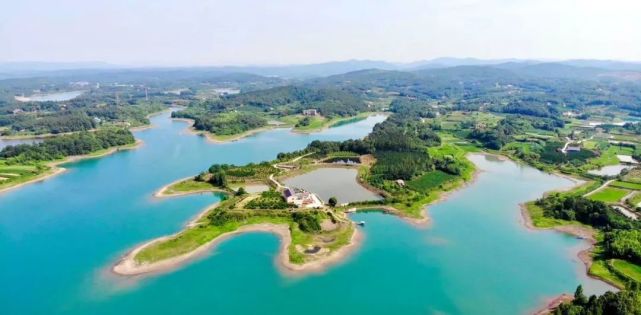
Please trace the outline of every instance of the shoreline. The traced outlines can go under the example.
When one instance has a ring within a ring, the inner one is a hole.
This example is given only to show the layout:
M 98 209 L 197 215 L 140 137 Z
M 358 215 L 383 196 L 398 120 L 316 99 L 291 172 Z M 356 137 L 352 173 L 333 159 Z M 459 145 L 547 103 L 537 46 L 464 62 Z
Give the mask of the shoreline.
M 222 189 L 219 189 L 212 187 L 212 189 L 205 189 L 189 191 L 173 193 L 170 194 L 166 193 L 166 190 L 173 185 L 186 180 L 194 178 L 194 176 L 190 176 L 188 177 L 182 178 L 169 183 L 157 190 L 153 193 L 153 197 L 158 198 L 166 198 L 183 196 L 190 195 L 201 194 L 209 192 L 216 192 L 227 193 L 229 192 Z
M 381 111 L 382 112 L 368 112 L 363 115 L 357 115 L 350 117 L 345 117 L 340 118 L 335 121 L 328 121 L 320 127 L 311 129 L 304 130 L 296 129 L 296 127 L 292 127 L 291 130 L 292 133 L 303 134 L 309 134 L 323 131 L 330 128 L 336 124 L 344 121 L 348 121 L 348 120 L 361 118 L 366 119 L 373 116 L 382 115 L 388 117 L 391 115 L 389 112 L 385 112 Z
M 135 256 L 146 247 L 174 236 L 178 233 L 157 238 L 137 246 L 122 257 L 111 269 L 113 273 L 123 276 L 136 276 L 147 274 L 167 272 L 181 267 L 197 258 L 201 257 L 223 242 L 234 236 L 254 232 L 265 232 L 274 234 L 278 237 L 280 242 L 279 251 L 276 257 L 276 263 L 282 273 L 294 275 L 303 275 L 308 273 L 324 271 L 327 267 L 343 261 L 361 242 L 363 238 L 360 231 L 356 227 L 350 239 L 350 243 L 324 257 L 300 265 L 289 262 L 288 249 L 292 241 L 289 225 L 285 224 L 259 223 L 240 227 L 236 230 L 222 234 L 192 251 L 181 255 L 155 262 L 139 265 L 135 261 Z M 188 224 L 192 224 L 200 217 L 210 209 L 208 208 Z
M 69 156 L 64 159 L 65 160 L 49 162 L 45 164 L 52 169 L 35 177 L 25 182 L 19 183 L 8 187 L 0 188 L 0 194 L 9 191 L 20 188 L 27 185 L 47 180 L 67 171 L 67 168 L 62 167 L 61 165 L 92 159 L 101 158 L 116 153 L 120 151 L 136 149 L 143 145 L 143 141 L 138 139 L 133 144 L 114 147 L 107 149 L 107 151 L 94 155 L 90 153 L 83 155 Z
M 332 123 L 322 127 L 309 130 L 298 130 L 293 126 L 285 124 L 286 125 L 269 125 L 249 130 L 238 134 L 221 137 L 206 131 L 196 130 L 193 126 L 195 122 L 193 119 L 187 118 L 177 118 L 169 117 L 175 121 L 179 121 L 189 123 L 189 125 L 186 129 L 187 132 L 191 134 L 205 137 L 209 141 L 213 143 L 220 144 L 228 143 L 238 141 L 256 134 L 277 129 L 289 129 L 291 133 L 305 134 L 309 134 L 323 131 L 331 127 Z M 379 115 L 383 115 L 390 116 L 384 112 L 374 112 L 365 116 L 365 119 L 372 116 Z M 345 118 L 345 120 L 353 119 L 358 117 L 358 115 L 353 117 Z M 335 123 L 340 122 L 339 121 L 333 122 Z
M 593 228 L 580 226 L 572 224 L 566 225 L 560 225 L 544 228 L 534 226 L 528 210 L 526 204 L 524 203 L 519 204 L 521 210 L 522 224 L 528 231 L 553 231 L 573 236 L 588 243 L 588 248 L 581 250 L 576 255 L 586 268 L 585 273 L 590 278 L 601 281 L 617 289 L 621 289 L 618 285 L 607 280 L 590 274 L 589 270 L 593 262 L 593 257 L 592 255 L 597 242 L 595 236 L 594 237 L 595 231 L 591 229 Z
M 355 208 L 357 212 L 374 211 L 380 210 L 385 213 L 397 216 L 410 224 L 420 228 L 430 227 L 431 219 L 428 212 L 430 207 L 445 201 L 455 193 L 475 183 L 483 170 L 479 168 L 466 157 L 470 154 L 489 155 L 494 155 L 486 152 L 481 152 L 479 153 L 467 153 L 465 158 L 474 166 L 474 172 L 469 180 L 462 180 L 450 189 L 446 190 L 442 190 L 438 192 L 438 197 L 430 202 L 422 205 L 421 217 L 412 217 L 407 215 L 402 211 L 391 205 L 382 204 L 380 205 L 359 205 L 349 208 Z M 379 194 L 384 191 L 372 186 L 365 182 L 362 182 L 357 176 L 357 183 L 371 192 Z
M 33 140 L 46 139 L 64 135 L 68 135 L 81 132 L 83 131 L 73 131 L 71 132 L 66 132 L 55 134 L 49 133 L 45 134 L 27 135 L 4 136 L 0 136 L 0 140 Z M 134 127 L 126 128 L 132 132 L 135 132 L 153 128 L 153 124 L 149 123 L 151 124 L 142 125 Z M 168 108 L 160 111 L 151 113 L 145 116 L 148 119 L 155 116 L 160 115 L 168 111 L 174 110 L 172 108 Z M 100 128 L 93 128 L 95 129 L 86 130 L 84 131 L 94 132 Z
M 585 268 L 585 274 L 590 278 L 601 281 L 615 288 L 619 288 L 616 284 L 612 283 L 606 279 L 594 276 L 589 271 L 593 262 L 592 254 L 595 248 L 597 242 L 594 236 L 595 232 L 592 228 L 572 224 L 566 225 L 558 225 L 550 227 L 536 227 L 534 224 L 526 205 L 527 201 L 519 204 L 521 216 L 521 224 L 526 230 L 535 232 L 544 231 L 552 231 L 573 236 L 584 241 L 588 244 L 587 248 L 578 251 L 576 255 Z M 563 303 L 569 302 L 573 300 L 573 296 L 567 293 L 562 293 L 544 302 L 542 307 L 538 308 L 530 314 L 539 315 L 551 314 L 556 307 Z M 572 182 L 572 185 L 545 192 L 543 196 L 556 192 L 563 192 L 572 190 L 585 184 L 587 180 L 557 171 L 546 171 L 540 170 L 540 171 L 566 179 Z M 524 162 L 509 156 L 502 156 L 516 163 L 526 165 L 532 167 L 532 166 Z M 496 153 L 491 155 L 499 156 Z
M 185 118 L 177 118 L 169 117 L 174 121 L 185 122 L 189 124 L 185 131 L 190 134 L 204 137 L 210 142 L 217 144 L 221 144 L 233 142 L 238 141 L 256 134 L 263 132 L 281 128 L 283 129 L 292 128 L 289 126 L 266 126 L 254 129 L 249 130 L 239 134 L 234 135 L 230 135 L 229 138 L 222 139 L 217 136 L 210 133 L 206 131 L 196 130 L 193 126 L 195 122 L 193 119 Z
M 573 296 L 565 293 L 564 293 L 556 297 L 546 300 L 545 305 L 545 306 L 540 309 L 539 309 L 532 313 L 534 315 L 546 315 L 550 314 L 560 305 L 564 303 L 570 302 L 575 299 L 574 298 Z
M 323 271 L 328 267 L 344 260 L 355 250 L 362 241 L 363 237 L 361 231 L 355 226 L 349 243 L 326 256 L 300 265 L 289 262 L 288 248 L 291 244 L 291 235 L 288 224 L 259 223 L 240 227 L 236 230 L 222 234 L 190 252 L 155 262 L 140 265 L 136 263 L 135 256 L 145 248 L 153 244 L 172 238 L 179 234 L 182 230 L 170 235 L 156 238 L 135 247 L 119 259 L 111 268 L 113 273 L 124 276 L 135 276 L 145 274 L 164 272 L 178 268 L 209 251 L 217 245 L 235 235 L 251 232 L 266 232 L 276 234 L 279 238 L 281 243 L 277 257 L 277 264 L 282 273 L 297 275 Z M 427 213 L 428 206 L 444 201 L 453 193 L 475 182 L 482 171 L 475 166 L 474 172 L 470 180 L 463 180 L 449 190 L 439 192 L 438 198 L 422 206 L 422 218 L 409 217 L 399 210 L 390 205 L 370 205 L 356 206 L 361 210 L 378 210 L 395 215 L 411 224 L 420 227 L 425 227 L 429 226 L 430 219 Z M 164 193 L 168 187 L 191 177 L 186 177 L 165 185 L 154 194 L 155 197 L 165 197 L 195 194 L 200 191 L 191 191 L 177 194 L 165 195 Z M 201 218 L 213 208 L 208 206 L 185 225 L 187 228 L 194 227 Z M 356 182 L 360 184 L 359 179 L 355 178 Z
M 520 203 L 521 221 L 522 226 L 527 230 L 535 232 L 544 231 L 553 231 L 573 236 L 586 242 L 588 247 L 577 252 L 576 256 L 582 263 L 585 268 L 585 274 L 590 278 L 601 281 L 615 288 L 620 289 L 617 285 L 605 279 L 593 275 L 589 272 L 593 262 L 593 258 L 592 254 L 595 248 L 597 242 L 594 236 L 595 231 L 590 228 L 576 225 L 560 225 L 544 228 L 534 226 L 532 219 L 525 203 Z M 538 315 L 552 314 L 550 313 L 562 303 L 572 301 L 574 297 L 566 293 L 562 293 L 554 298 L 549 300 L 545 305 L 531 314 Z

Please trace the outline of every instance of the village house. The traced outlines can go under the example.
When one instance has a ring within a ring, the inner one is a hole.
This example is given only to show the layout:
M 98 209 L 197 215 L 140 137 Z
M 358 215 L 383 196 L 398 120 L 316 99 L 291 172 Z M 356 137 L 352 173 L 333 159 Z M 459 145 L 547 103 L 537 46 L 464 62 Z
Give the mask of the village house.
M 323 207 L 323 203 L 318 196 L 312 193 L 302 189 L 285 187 L 283 191 L 283 196 L 288 204 L 292 204 L 300 208 L 319 208 Z
M 316 116 L 318 115 L 318 111 L 315 109 L 307 109 L 303 110 L 303 115 L 308 116 Z
M 566 149 L 566 152 L 579 152 L 581 151 L 581 147 L 578 145 L 568 145 Z

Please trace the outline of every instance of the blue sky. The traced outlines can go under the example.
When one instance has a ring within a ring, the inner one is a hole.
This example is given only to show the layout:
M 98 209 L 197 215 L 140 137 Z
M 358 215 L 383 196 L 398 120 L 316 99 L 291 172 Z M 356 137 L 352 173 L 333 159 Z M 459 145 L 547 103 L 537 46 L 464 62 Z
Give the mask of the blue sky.
M 633 0 L 404 0 L 363 0 L 341 1 L 274 0 L 268 1 L 244 0 L 223 1 L 191 0 L 172 1 L 166 0 L 143 1 L 129 0 L 0 0 L 0 61 L 58 61 L 62 62 L 99 61 L 128 65 L 208 65 L 291 64 L 353 59 L 369 59 L 403 62 L 442 57 L 569 59 L 579 58 L 641 60 L 641 1 Z

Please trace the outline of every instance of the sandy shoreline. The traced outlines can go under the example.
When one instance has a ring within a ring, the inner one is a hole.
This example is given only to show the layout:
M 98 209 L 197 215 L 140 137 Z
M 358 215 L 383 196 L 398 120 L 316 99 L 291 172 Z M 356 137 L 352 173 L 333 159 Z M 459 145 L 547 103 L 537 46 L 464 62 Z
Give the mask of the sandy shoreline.
M 155 239 L 138 246 L 128 253 L 112 267 L 112 271 L 117 274 L 125 276 L 131 276 L 169 271 L 180 267 L 196 258 L 200 257 L 222 242 L 236 235 L 253 232 L 264 232 L 276 234 L 280 239 L 280 243 L 279 252 L 277 256 L 277 263 L 283 272 L 296 275 L 300 275 L 312 272 L 319 272 L 324 270 L 328 267 L 341 261 L 359 245 L 362 238 L 361 232 L 355 228 L 354 233 L 351 238 L 350 243 L 332 253 L 328 256 L 300 265 L 291 263 L 289 259 L 288 249 L 291 243 L 291 236 L 288 224 L 280 224 L 262 223 L 243 226 L 236 230 L 231 232 L 225 233 L 189 252 L 178 256 L 152 263 L 139 265 L 134 260 L 135 256 L 143 249 L 153 244 L 173 237 L 174 235 L 166 236 Z
M 534 312 L 533 315 L 544 315 L 551 314 L 557 307 L 563 303 L 571 302 L 574 298 L 572 295 L 566 294 L 561 294 L 555 298 L 549 299 L 549 300 L 545 302 L 545 307 L 542 308 Z
M 79 161 L 98 158 L 113 154 L 120 151 L 136 149 L 140 147 L 143 143 L 142 140 L 136 139 L 136 142 L 132 145 L 128 145 L 113 147 L 100 154 L 94 155 L 90 154 L 74 156 L 70 156 L 61 161 L 51 162 L 47 164 L 52 169 L 28 181 L 24 182 L 8 187 L 0 188 L 0 193 L 16 189 L 34 183 L 44 181 L 60 174 L 64 173 L 67 169 L 61 166 L 62 165 Z

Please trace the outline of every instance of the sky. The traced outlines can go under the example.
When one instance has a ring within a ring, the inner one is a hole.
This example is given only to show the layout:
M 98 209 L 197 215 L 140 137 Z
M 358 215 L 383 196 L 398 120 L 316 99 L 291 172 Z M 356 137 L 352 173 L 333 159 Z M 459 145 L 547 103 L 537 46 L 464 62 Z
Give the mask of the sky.
M 601 59 L 641 61 L 641 0 L 350 0 L 232 0 L 228 1 L 210 0 L 0 0 L 0 62 L 27 61 L 70 62 L 105 62 L 123 65 L 183 66 L 188 65 L 274 65 L 311 63 L 355 59 L 383 60 L 393 62 L 407 62 L 444 57 L 471 57 L 485 59 Z

